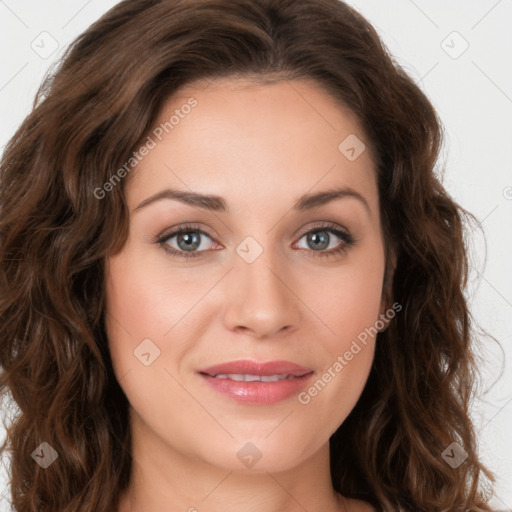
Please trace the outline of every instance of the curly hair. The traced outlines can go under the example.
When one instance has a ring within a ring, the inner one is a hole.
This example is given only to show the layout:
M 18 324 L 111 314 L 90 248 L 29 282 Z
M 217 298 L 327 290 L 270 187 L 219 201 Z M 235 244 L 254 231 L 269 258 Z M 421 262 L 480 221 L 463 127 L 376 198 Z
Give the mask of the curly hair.
M 2 396 L 9 390 L 18 409 L 0 453 L 8 447 L 12 460 L 10 484 L 13 508 L 18 512 L 115 511 L 121 491 L 128 486 L 132 463 L 127 399 L 114 375 L 105 329 L 105 261 L 122 249 L 128 235 L 130 217 L 124 194 L 126 179 L 99 201 L 94 192 L 127 161 L 151 128 L 163 103 L 182 86 L 201 78 L 248 77 L 259 83 L 310 78 L 358 117 L 375 154 L 382 223 L 389 267 L 390 247 L 397 257 L 391 284 L 393 299 L 404 307 L 378 339 L 374 361 L 366 386 L 354 409 L 329 440 L 333 489 L 347 496 L 365 499 L 384 511 L 491 511 L 480 488 L 482 474 L 494 483 L 494 475 L 479 461 L 475 432 L 469 413 L 477 372 L 471 316 L 464 296 L 468 275 L 468 249 L 464 236 L 466 223 L 473 217 L 453 200 L 443 188 L 437 165 L 444 130 L 433 106 L 407 73 L 397 64 L 367 19 L 339 0 L 123 0 L 93 24 L 70 45 L 58 66 L 47 74 L 35 97 L 33 108 L 5 148 L 0 168 L 0 385 Z M 44 471 L 34 460 L 33 453 L 45 441 L 58 453 L 59 463 Z M 454 441 L 463 447 L 468 457 L 456 470 L 444 461 L 441 454 Z

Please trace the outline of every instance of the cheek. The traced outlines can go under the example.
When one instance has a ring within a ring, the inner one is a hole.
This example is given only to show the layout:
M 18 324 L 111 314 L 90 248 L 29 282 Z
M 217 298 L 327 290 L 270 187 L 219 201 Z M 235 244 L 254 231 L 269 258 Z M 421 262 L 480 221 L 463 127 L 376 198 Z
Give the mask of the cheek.
M 169 311 L 168 303 L 162 300 L 162 292 L 150 278 L 149 266 L 139 259 L 132 252 L 128 258 L 129 250 L 110 259 L 106 279 L 106 328 L 112 360 L 118 377 L 123 375 L 132 369 L 137 361 L 134 353 L 144 340 L 152 340 L 158 349 L 164 332 L 168 331 L 172 324 L 165 321 L 165 310 Z M 153 356 L 157 351 L 155 347 Z
M 133 342 L 140 341 L 145 338 L 152 338 L 162 341 L 174 325 L 190 311 L 199 296 L 203 294 L 206 285 L 178 270 L 171 271 L 164 266 L 156 264 L 149 258 L 144 258 L 133 251 L 127 249 L 125 253 L 111 258 L 107 275 L 107 310 L 110 314 L 110 322 L 115 330 L 121 328 L 132 337 Z
M 179 364 L 185 353 L 193 347 L 192 340 L 200 337 L 202 310 L 198 305 L 198 301 L 215 283 L 218 277 L 209 275 L 202 279 L 198 278 L 197 272 L 185 269 L 171 269 L 164 263 L 148 257 L 127 246 L 125 251 L 109 260 L 106 282 L 106 328 L 110 352 L 116 376 L 120 379 L 129 372 L 132 379 L 136 375 L 144 381 L 150 373 L 146 371 L 150 368 L 155 372 L 174 367 Z M 142 355 L 149 353 L 151 362 L 148 367 L 144 366 Z
M 349 413 L 357 401 L 364 387 L 372 365 L 379 318 L 381 310 L 381 301 L 384 260 L 383 252 L 376 246 L 375 251 L 359 252 L 357 260 L 342 266 L 327 274 L 318 273 L 316 277 L 316 287 L 304 291 L 304 296 L 308 297 L 310 308 L 321 321 L 317 323 L 319 331 L 315 351 L 322 351 L 322 367 L 317 378 L 298 400 L 303 405 L 311 404 L 315 408 L 327 427 L 334 431 Z
M 374 358 L 376 334 L 375 324 L 378 318 L 379 302 L 370 294 L 361 293 L 349 301 L 344 295 L 334 299 L 330 305 L 332 313 L 329 318 L 330 326 L 334 333 L 319 338 L 320 342 L 316 349 L 316 353 L 322 352 L 322 363 L 314 380 L 297 397 L 298 403 L 315 418 L 312 423 L 321 426 L 319 430 L 325 437 L 329 437 L 343 422 L 355 406 L 366 384 Z
M 360 252 L 345 264 L 333 269 L 329 272 L 322 271 L 315 274 L 311 279 L 306 281 L 302 297 L 307 297 L 308 305 L 318 318 L 322 319 L 322 331 L 330 334 L 325 339 L 331 354 L 348 350 L 351 342 L 367 329 L 375 326 L 381 312 L 382 292 L 382 286 L 384 270 L 384 258 L 382 249 L 376 246 L 375 251 Z M 310 283 L 315 282 L 314 288 Z

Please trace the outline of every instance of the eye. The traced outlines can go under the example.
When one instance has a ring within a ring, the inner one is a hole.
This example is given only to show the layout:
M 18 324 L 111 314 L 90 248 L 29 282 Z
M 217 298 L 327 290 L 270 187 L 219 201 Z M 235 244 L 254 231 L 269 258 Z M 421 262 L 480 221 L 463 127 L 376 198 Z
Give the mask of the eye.
M 166 252 L 174 256 L 186 258 L 201 256 L 206 249 L 202 243 L 201 238 L 203 236 L 212 239 L 209 235 L 198 227 L 191 225 L 185 225 L 157 240 L 157 243 L 161 245 Z M 170 247 L 168 243 L 172 238 L 176 238 L 177 248 Z M 195 250 L 201 248 L 198 252 Z
M 305 238 L 308 246 L 314 249 L 307 252 L 319 253 L 312 256 L 316 256 L 323 257 L 333 257 L 347 251 L 351 246 L 355 244 L 356 240 L 349 232 L 335 224 L 327 223 L 318 224 L 301 235 L 300 239 Z M 332 245 L 333 240 L 329 233 L 334 234 L 334 238 L 340 239 L 342 241 Z M 331 250 L 326 251 L 330 246 Z
M 356 243 L 356 239 L 347 231 L 336 224 L 328 223 L 320 223 L 306 231 L 301 235 L 299 241 L 306 237 L 306 243 L 314 249 L 305 252 L 314 253 L 307 256 L 315 257 L 333 257 L 340 254 Z M 208 243 L 202 243 L 201 237 L 205 237 L 212 240 L 212 237 L 195 225 L 181 226 L 170 233 L 155 240 L 168 254 L 181 258 L 189 258 L 202 256 L 204 252 L 208 252 Z M 328 251 L 324 250 L 331 246 L 332 238 L 329 233 L 342 241 Z M 169 242 L 176 237 L 175 243 L 178 247 L 173 247 Z

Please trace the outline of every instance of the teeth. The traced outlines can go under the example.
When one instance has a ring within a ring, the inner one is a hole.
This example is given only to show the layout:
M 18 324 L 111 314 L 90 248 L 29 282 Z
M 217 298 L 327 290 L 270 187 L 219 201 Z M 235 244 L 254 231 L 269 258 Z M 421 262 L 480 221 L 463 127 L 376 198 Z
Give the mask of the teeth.
M 290 375 L 276 375 L 266 376 L 243 374 L 219 374 L 214 376 L 216 378 L 221 378 L 234 380 L 239 381 L 251 382 L 255 381 L 270 382 L 275 382 L 286 379 L 294 377 Z

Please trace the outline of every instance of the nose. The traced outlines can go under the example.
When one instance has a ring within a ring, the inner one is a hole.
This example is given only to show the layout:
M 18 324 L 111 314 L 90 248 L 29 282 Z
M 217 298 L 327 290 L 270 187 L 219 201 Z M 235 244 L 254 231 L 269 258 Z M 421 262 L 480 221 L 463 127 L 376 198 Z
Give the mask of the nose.
M 282 331 L 290 332 L 298 327 L 301 315 L 300 307 L 301 301 L 294 291 L 294 279 L 291 271 L 284 261 L 277 262 L 271 250 L 264 250 L 258 258 L 250 264 L 236 254 L 234 267 L 230 273 L 227 285 L 226 305 L 224 311 L 224 321 L 226 328 L 235 331 L 243 332 L 257 338 L 264 338 L 278 335 Z

